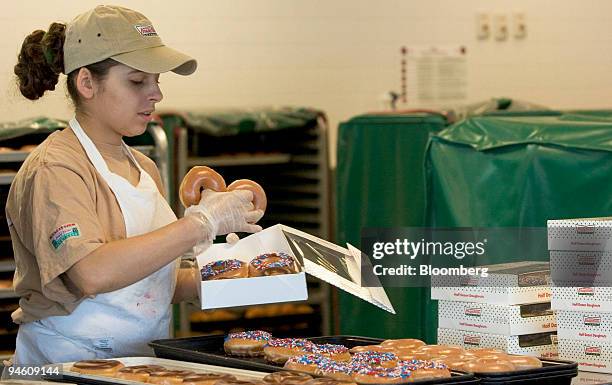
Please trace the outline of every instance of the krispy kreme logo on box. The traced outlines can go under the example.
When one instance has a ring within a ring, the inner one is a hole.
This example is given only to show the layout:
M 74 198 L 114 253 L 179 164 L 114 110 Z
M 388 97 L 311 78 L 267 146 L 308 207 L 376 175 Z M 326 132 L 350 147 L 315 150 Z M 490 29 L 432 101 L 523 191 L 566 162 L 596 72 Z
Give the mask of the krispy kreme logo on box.
M 591 326 L 600 326 L 601 322 L 601 317 L 597 316 L 584 316 L 584 325 Z
M 594 289 L 590 287 L 583 287 L 577 289 L 577 293 L 578 295 L 587 296 L 593 296 L 594 294 Z
M 463 339 L 464 345 L 479 346 L 480 344 L 480 337 L 476 336 L 473 336 L 465 335 Z
M 473 307 L 466 307 L 464 313 L 467 316 L 476 317 L 480 317 L 482 312 L 482 310 L 481 308 Z
M 586 226 L 577 226 L 576 229 L 576 233 L 579 234 L 594 234 L 594 227 Z
M 596 260 L 595 256 L 589 255 L 578 255 L 577 257 L 577 261 L 578 265 L 585 266 L 590 266 L 595 265 L 596 261 Z
M 585 346 L 585 355 L 600 356 L 601 354 L 601 347 L 591 347 L 587 346 L 586 348 Z

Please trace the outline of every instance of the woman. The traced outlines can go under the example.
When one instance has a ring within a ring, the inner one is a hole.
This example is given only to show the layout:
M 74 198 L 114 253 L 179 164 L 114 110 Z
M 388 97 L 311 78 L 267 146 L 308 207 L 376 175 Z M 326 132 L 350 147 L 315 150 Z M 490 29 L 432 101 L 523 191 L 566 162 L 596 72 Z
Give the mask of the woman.
M 252 194 L 246 191 L 204 192 L 200 204 L 190 207 L 182 219 L 177 219 L 163 197 L 159 173 L 154 163 L 139 152 L 129 149 L 121 138 L 143 134 L 162 95 L 158 82 L 160 73 L 171 71 L 183 75 L 194 73 L 197 64 L 195 60 L 164 45 L 149 20 L 138 12 L 115 6 L 99 6 L 66 24 L 53 23 L 47 32 L 35 31 L 25 39 L 15 69 L 22 94 L 33 101 L 54 88 L 61 72 L 67 74 L 67 88 L 76 110 L 68 129 L 51 134 L 25 161 L 12 184 L 6 208 L 16 264 L 14 287 L 20 298 L 20 308 L 11 315 L 19 325 L 14 364 L 38 364 L 123 356 L 151 355 L 146 342 L 169 336 L 171 303 L 195 296 L 199 286 L 197 269 L 178 269 L 179 257 L 196 245 L 201 249 L 211 244 L 215 236 L 235 232 L 255 232 L 262 229 L 255 224 L 264 214 L 252 206 Z

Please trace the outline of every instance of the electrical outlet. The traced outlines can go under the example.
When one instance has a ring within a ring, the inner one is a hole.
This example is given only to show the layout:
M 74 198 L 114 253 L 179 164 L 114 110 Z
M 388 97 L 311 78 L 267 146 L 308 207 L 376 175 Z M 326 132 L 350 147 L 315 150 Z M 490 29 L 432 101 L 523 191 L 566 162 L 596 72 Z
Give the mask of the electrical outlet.
M 515 39 L 522 39 L 526 38 L 527 34 L 527 29 L 525 13 L 521 12 L 515 12 L 513 15 L 513 35 Z
M 508 25 L 507 16 L 504 14 L 495 14 L 493 20 L 493 32 L 495 40 L 499 41 L 503 41 L 507 40 L 509 32 L 508 29 Z
M 489 38 L 491 34 L 491 27 L 490 18 L 488 14 L 483 12 L 479 12 L 476 16 L 476 35 L 478 40 L 485 40 Z

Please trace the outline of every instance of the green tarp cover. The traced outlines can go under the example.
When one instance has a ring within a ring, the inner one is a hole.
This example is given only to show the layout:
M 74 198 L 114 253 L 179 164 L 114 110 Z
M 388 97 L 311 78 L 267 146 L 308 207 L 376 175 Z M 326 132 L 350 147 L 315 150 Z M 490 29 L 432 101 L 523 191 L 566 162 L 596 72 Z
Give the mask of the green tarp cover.
M 484 227 L 505 226 L 544 227 L 547 219 L 581 217 L 606 216 L 612 214 L 612 120 L 597 119 L 593 121 L 586 115 L 565 115 L 556 117 L 476 117 L 457 123 L 432 136 L 427 155 L 428 195 L 428 221 L 431 226 L 480 226 Z
M 226 109 L 222 110 L 196 110 L 186 111 L 179 114 L 183 120 L 183 124 L 194 131 L 214 136 L 231 136 L 246 133 L 272 131 L 304 127 L 316 123 L 317 118 L 323 115 L 321 111 L 307 108 L 300 108 L 285 107 L 281 108 Z M 172 115 L 171 113 L 161 115 Z
M 53 132 L 53 131 L 67 127 L 67 123 L 66 121 L 43 117 L 36 117 L 13 122 L 4 122 L 0 123 L 0 140 L 5 140 L 19 137 L 31 134 L 43 134 Z
M 359 116 L 341 124 L 339 128 L 337 176 L 336 180 L 337 240 L 340 245 L 346 242 L 356 245 L 360 244 L 361 228 L 366 227 L 425 226 L 425 190 L 423 166 L 426 147 L 430 133 L 438 131 L 445 127 L 446 121 L 441 115 L 369 115 Z M 426 339 L 433 343 L 435 339 L 435 331 L 429 327 L 432 306 L 428 289 L 418 288 L 387 288 L 386 291 L 398 314 L 392 315 L 348 294 L 339 292 L 340 312 L 339 328 L 342 334 L 361 335 L 386 338 L 412 337 Z

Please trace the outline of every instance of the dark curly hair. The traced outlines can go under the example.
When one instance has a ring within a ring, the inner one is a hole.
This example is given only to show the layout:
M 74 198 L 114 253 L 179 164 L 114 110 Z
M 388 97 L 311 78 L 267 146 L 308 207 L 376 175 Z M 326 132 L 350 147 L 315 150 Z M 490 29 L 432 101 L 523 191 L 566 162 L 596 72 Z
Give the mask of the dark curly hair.
M 31 100 L 36 100 L 43 96 L 45 92 L 55 90 L 60 75 L 64 70 L 64 64 L 63 49 L 65 37 L 66 24 L 58 23 L 52 23 L 49 27 L 48 31 L 36 30 L 25 38 L 18 56 L 18 61 L 14 68 L 14 72 L 17 77 L 17 81 L 21 94 Z M 85 66 L 96 80 L 103 80 L 111 67 L 120 63 L 110 59 Z M 75 106 L 79 107 L 80 99 L 76 86 L 76 78 L 79 68 L 67 75 L 67 91 Z

